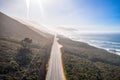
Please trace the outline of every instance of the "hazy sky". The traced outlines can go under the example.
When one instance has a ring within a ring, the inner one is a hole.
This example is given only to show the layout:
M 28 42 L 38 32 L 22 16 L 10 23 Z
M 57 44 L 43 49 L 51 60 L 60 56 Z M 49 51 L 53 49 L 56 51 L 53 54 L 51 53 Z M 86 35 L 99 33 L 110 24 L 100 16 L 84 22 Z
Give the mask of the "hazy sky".
M 75 28 L 84 31 L 113 31 L 120 32 L 120 0 L 0 0 L 0 11 L 11 16 L 21 17 L 23 18 L 27 18 L 27 11 L 29 11 L 29 19 L 36 21 L 42 24 L 45 24 L 55 26 L 60 26 L 70 28 Z M 26 3 L 27 1 L 27 5 Z

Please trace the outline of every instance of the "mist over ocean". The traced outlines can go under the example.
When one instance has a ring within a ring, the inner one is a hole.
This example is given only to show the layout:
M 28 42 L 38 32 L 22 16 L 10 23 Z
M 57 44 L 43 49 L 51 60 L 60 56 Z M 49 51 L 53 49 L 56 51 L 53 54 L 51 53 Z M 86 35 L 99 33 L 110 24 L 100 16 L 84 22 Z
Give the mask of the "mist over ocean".
M 76 33 L 72 34 L 70 38 L 72 38 L 74 40 L 81 41 L 89 44 L 99 48 L 105 49 L 112 53 L 114 53 L 120 55 L 120 33 L 112 33 L 98 34 L 83 34 Z

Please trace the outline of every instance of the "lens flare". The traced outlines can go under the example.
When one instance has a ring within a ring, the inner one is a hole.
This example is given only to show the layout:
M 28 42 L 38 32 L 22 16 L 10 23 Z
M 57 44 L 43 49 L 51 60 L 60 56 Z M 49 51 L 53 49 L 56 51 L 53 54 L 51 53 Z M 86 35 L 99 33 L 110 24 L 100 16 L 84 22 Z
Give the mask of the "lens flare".
M 43 5 L 43 0 L 37 0 L 37 2 L 38 2 L 41 15 L 42 18 L 45 17 L 44 6 L 43 8 L 44 3 Z
M 27 12 L 27 19 L 29 19 L 30 9 L 30 0 L 26 0 Z

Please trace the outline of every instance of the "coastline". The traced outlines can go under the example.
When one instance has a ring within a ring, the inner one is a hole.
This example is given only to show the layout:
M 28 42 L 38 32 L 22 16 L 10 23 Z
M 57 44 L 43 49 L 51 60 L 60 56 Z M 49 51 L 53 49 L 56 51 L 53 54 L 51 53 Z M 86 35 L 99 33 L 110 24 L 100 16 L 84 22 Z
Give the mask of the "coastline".
M 98 44 L 94 44 L 89 41 L 83 39 L 79 39 L 79 40 L 72 38 L 68 38 L 74 41 L 82 42 L 94 47 L 101 49 L 103 49 L 110 53 L 115 54 L 120 56 L 120 50 L 118 49 L 110 48 L 102 47 Z M 114 42 L 108 42 L 111 43 L 116 43 Z M 118 44 L 117 42 L 116 44 Z
M 111 80 L 115 79 L 113 80 L 117 80 L 119 79 L 119 75 L 118 75 L 120 71 L 120 56 L 116 55 L 118 54 L 113 54 L 104 49 L 96 47 L 93 46 L 85 42 L 84 42 L 73 40 L 69 38 L 61 36 L 59 36 L 59 43 L 64 46 L 61 49 L 62 53 L 63 65 L 65 68 L 66 75 L 69 80 L 73 80 L 77 78 L 79 80 L 79 79 L 83 79 L 98 80 L 99 77 L 99 80 L 107 80 L 107 79 Z M 111 74 L 116 76 L 109 76 L 107 75 L 112 75 Z M 80 76 L 82 77 L 77 77 Z M 113 72 L 114 70 L 114 74 Z

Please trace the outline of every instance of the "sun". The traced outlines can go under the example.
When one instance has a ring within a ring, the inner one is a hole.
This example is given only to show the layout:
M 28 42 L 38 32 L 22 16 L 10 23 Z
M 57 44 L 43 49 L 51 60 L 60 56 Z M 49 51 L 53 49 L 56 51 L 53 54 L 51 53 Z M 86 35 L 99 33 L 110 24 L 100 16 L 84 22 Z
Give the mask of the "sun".
M 46 3 L 48 2 L 45 0 L 37 0 L 37 2 L 39 5 L 39 7 L 42 18 L 45 17 L 45 8 L 44 8 Z
M 46 7 L 48 7 L 55 3 L 57 0 L 26 0 L 27 12 L 27 19 L 29 19 L 30 15 L 30 6 L 32 6 L 32 3 L 35 3 L 38 8 L 39 6 L 39 10 L 37 11 L 40 11 L 41 18 L 42 16 L 44 18 L 46 15 L 45 16 L 46 12 L 45 14 L 46 9 L 45 11 Z

